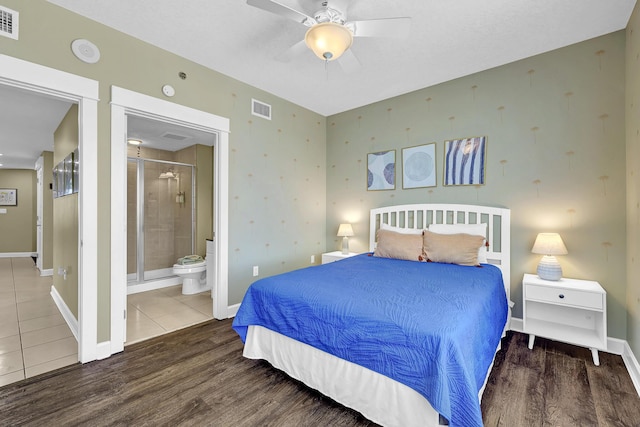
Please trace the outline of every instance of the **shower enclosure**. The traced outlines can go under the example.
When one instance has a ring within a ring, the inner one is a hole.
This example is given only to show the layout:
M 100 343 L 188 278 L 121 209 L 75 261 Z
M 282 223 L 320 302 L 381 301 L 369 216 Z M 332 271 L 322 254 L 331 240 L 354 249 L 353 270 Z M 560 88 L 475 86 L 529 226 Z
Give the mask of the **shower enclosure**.
M 195 214 L 194 203 L 195 177 L 193 165 L 166 161 L 137 158 L 128 158 L 127 171 L 127 261 L 128 293 L 134 293 L 180 284 L 179 277 L 173 275 L 172 269 L 178 258 L 192 254 L 194 250 L 194 234 Z

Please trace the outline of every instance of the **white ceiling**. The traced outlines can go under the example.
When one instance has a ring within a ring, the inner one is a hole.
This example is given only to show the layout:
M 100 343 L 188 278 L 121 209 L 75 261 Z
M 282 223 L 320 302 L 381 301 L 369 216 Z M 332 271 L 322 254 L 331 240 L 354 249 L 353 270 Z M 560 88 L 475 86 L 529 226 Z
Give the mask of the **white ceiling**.
M 332 0 L 332 5 L 345 8 L 348 20 L 361 20 L 403 16 L 412 17 L 409 39 L 356 38 L 351 49 L 362 65 L 356 73 L 345 73 L 335 61 L 326 65 L 306 49 L 287 63 L 275 58 L 303 39 L 306 29 L 303 25 L 248 5 L 244 0 L 135 0 L 48 0 L 56 4 L 314 111 L 327 116 L 589 39 L 625 28 L 637 0 Z M 0 154 L 0 162 L 4 168 L 32 168 L 40 152 L 51 147 L 52 135 L 70 104 L 49 99 L 29 100 L 33 95 L 24 98 L 24 107 L 20 107 L 21 99 L 9 97 L 19 95 L 0 85 Z M 311 15 L 320 8 L 321 0 L 279 0 L 284 4 Z
M 347 5 L 346 15 L 350 21 L 402 16 L 412 17 L 409 39 L 356 38 L 351 49 L 363 65 L 358 72 L 347 74 L 333 61 L 325 71 L 325 64 L 307 50 L 287 64 L 274 58 L 305 37 L 306 26 L 248 5 L 245 0 L 135 0 L 48 0 L 56 4 L 210 68 L 327 116 L 592 38 L 625 28 L 636 0 L 329 0 L 336 6 Z M 321 0 L 277 0 L 310 15 L 321 8 Z

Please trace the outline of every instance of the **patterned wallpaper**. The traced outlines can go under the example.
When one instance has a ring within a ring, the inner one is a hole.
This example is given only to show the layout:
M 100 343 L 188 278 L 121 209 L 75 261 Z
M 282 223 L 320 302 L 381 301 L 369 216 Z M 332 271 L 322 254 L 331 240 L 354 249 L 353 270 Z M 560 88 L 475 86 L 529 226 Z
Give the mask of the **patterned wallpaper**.
M 627 254 L 626 258 L 627 266 L 627 340 L 636 357 L 640 361 L 640 283 L 638 279 L 640 275 L 640 134 L 640 9 L 637 5 L 626 29 L 626 142 L 627 220 Z
M 537 232 L 551 231 L 560 232 L 570 253 L 560 258 L 565 276 L 599 281 L 608 292 L 609 336 L 626 338 L 625 233 L 625 201 L 624 68 L 625 32 L 612 34 L 329 117 L 327 121 L 327 250 L 339 248 L 339 239 L 335 235 L 340 222 L 353 222 L 355 234 L 350 240 L 352 249 L 366 251 L 368 243 L 368 210 L 373 207 L 403 203 L 436 202 L 470 203 L 509 207 L 512 211 L 512 274 L 511 297 L 516 303 L 514 315 L 521 318 L 521 282 L 523 273 L 535 271 L 539 256 L 530 253 Z M 445 141 L 486 136 L 486 172 L 484 185 L 443 186 Z M 402 149 L 435 143 L 436 186 L 403 190 Z M 367 191 L 367 154 L 395 150 L 395 190 Z

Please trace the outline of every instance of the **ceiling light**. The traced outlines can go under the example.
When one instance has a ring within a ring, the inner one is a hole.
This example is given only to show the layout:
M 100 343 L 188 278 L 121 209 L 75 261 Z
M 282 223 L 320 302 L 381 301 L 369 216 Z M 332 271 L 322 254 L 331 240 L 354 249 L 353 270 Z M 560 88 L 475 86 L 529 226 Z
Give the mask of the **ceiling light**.
M 143 143 L 141 140 L 133 139 L 129 139 L 127 140 L 128 144 L 133 145 L 139 146 L 140 145 Z
M 332 22 L 324 22 L 312 26 L 307 32 L 305 36 L 305 43 L 314 53 L 320 59 L 328 61 L 334 60 L 340 57 L 351 45 L 353 41 L 353 34 L 346 26 Z

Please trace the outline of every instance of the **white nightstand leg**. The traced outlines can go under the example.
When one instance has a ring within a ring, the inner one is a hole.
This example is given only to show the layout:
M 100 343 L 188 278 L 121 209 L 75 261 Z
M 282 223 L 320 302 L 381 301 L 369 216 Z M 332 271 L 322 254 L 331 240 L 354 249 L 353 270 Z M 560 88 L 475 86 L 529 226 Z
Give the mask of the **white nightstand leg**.
M 591 351 L 594 364 L 594 365 L 598 366 L 600 365 L 599 358 L 598 350 L 594 348 L 590 348 Z
M 529 338 L 528 347 L 531 351 L 532 350 L 534 345 L 535 335 L 533 334 L 529 334 Z

